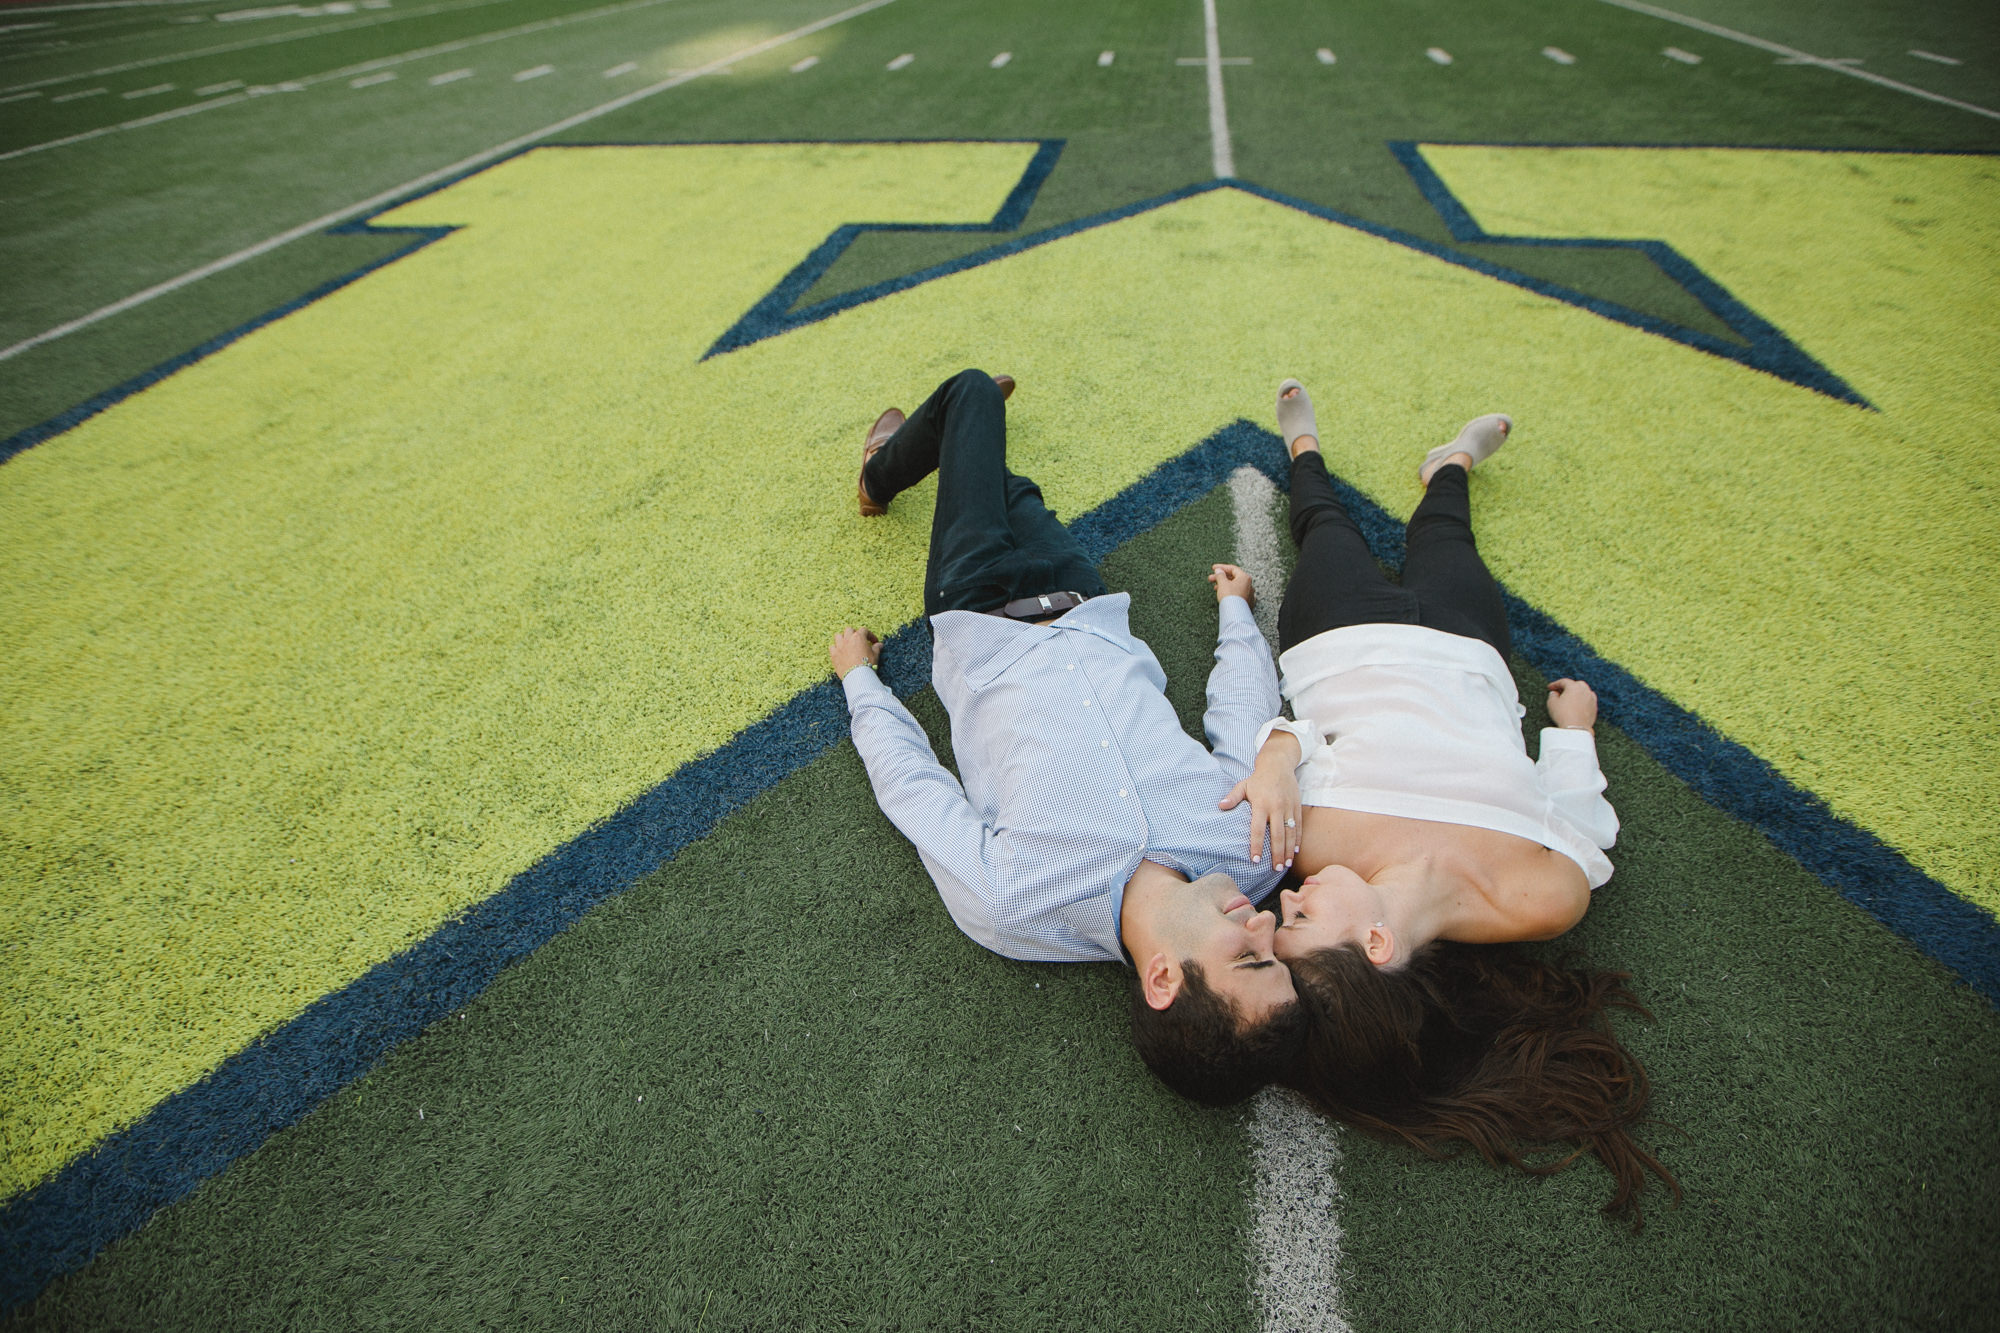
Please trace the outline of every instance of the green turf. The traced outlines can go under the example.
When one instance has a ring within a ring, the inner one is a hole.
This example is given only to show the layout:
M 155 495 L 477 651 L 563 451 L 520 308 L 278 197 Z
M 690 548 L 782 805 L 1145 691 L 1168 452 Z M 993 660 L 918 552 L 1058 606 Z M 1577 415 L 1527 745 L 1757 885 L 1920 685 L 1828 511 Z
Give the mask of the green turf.
M 1181 1104 L 1152 1083 L 1125 1046 L 1118 969 L 1008 963 L 956 935 L 909 848 L 875 811 L 857 757 L 845 742 L 498 981 L 486 994 L 22 1313 L 18 1328 L 478 1327 L 692 1327 L 820 1327 L 1235 1328 L 1248 1318 L 1241 1237 L 1247 1165 L 1242 1118 Z M 1624 826 L 1615 876 L 1568 942 L 1595 962 L 1630 970 L 1656 1021 L 1619 1024 L 1653 1076 L 1658 1124 L 1645 1132 L 1688 1190 L 1679 1209 L 1654 1192 L 1638 1237 L 1599 1218 L 1609 1179 L 1588 1163 L 1544 1183 L 1342 1135 L 1343 1299 L 1356 1329 L 1989 1327 L 1993 1324 L 2000 1181 L 2000 1022 L 1985 1003 L 1688 790 L 1608 727 L 1600 748 Z M 1134 626 L 1160 655 L 1184 722 L 1196 723 L 1215 614 L 1202 572 L 1232 541 L 1227 496 L 1218 493 L 1120 550 L 1106 574 L 1134 594 Z M 943 716 L 926 691 L 917 711 L 944 751 Z M 1517 661 L 1524 699 L 1539 700 L 1541 681 Z

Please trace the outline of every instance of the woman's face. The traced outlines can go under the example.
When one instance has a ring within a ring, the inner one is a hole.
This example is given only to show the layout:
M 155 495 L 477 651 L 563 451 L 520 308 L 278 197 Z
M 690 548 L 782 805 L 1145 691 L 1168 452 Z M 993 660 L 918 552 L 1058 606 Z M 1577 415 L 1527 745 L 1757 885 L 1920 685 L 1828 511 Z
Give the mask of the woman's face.
M 1330 865 L 1306 879 L 1297 889 L 1284 889 L 1280 895 L 1282 923 L 1275 935 L 1274 950 L 1281 960 L 1289 961 L 1323 949 L 1351 943 L 1367 945 L 1369 931 L 1383 922 L 1382 897 L 1377 889 L 1345 866 Z

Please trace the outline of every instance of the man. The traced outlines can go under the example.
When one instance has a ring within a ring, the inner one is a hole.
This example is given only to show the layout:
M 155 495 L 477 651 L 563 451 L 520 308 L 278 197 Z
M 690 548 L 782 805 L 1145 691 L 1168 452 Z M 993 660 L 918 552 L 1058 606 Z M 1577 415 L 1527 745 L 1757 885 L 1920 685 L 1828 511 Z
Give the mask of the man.
M 909 418 L 890 408 L 868 433 L 857 492 L 862 516 L 882 515 L 895 496 L 935 470 L 939 477 L 924 595 L 934 643 L 933 682 L 948 712 L 963 786 L 938 762 L 920 726 L 876 676 L 881 644 L 867 629 L 843 629 L 829 650 L 849 705 L 852 733 L 883 811 L 915 845 L 954 920 L 970 938 L 1007 957 L 1045 961 L 1128 961 L 1136 968 L 1132 1034 L 1143 1058 L 1170 1087 L 1200 1101 L 1224 1104 L 1253 1092 L 1296 1050 L 1301 1028 L 1289 973 L 1272 952 L 1275 918 L 1254 905 L 1274 887 L 1296 848 L 1297 789 L 1283 752 L 1261 765 L 1253 750 L 1260 724 L 1279 713 L 1276 672 L 1250 612 L 1251 580 L 1234 566 L 1215 566 L 1220 626 L 1204 724 L 1213 753 L 1182 732 L 1156 658 L 1128 629 L 1129 596 L 1109 593 L 1087 555 L 1044 504 L 1038 486 L 1005 468 L 1005 405 L 1014 381 L 970 369 L 948 380 Z

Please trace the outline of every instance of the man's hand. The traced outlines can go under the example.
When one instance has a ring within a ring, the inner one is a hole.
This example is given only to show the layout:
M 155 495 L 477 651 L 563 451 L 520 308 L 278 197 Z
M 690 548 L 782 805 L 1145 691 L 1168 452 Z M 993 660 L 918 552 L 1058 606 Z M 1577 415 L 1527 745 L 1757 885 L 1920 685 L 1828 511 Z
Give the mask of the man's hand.
M 879 667 L 882 643 L 873 632 L 865 628 L 847 627 L 834 636 L 829 651 L 833 669 L 838 677 L 843 678 L 852 670 L 860 666 Z
M 1583 681 L 1565 678 L 1550 683 L 1547 708 L 1553 722 L 1559 727 L 1588 730 L 1593 730 L 1598 711 L 1597 699 L 1591 688 Z
M 1288 870 L 1301 845 L 1303 810 L 1295 771 L 1302 754 L 1298 739 L 1287 731 L 1275 730 L 1261 749 L 1250 776 L 1236 784 L 1218 807 L 1231 810 L 1247 798 L 1251 803 L 1250 844 L 1251 861 L 1259 861 L 1268 834 L 1274 865 Z
M 1228 564 L 1215 564 L 1208 579 L 1216 590 L 1218 605 L 1224 598 L 1236 596 L 1244 599 L 1253 610 L 1256 603 L 1251 576 L 1239 567 Z

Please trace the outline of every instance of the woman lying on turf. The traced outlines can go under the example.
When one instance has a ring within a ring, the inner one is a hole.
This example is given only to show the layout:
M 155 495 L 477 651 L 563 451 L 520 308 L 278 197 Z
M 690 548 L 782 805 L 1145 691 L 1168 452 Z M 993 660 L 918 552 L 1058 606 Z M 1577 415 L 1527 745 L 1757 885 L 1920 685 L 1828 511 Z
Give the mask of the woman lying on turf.
M 1633 1213 L 1649 1169 L 1679 1185 L 1629 1134 L 1648 1100 L 1645 1072 L 1603 1024 L 1607 1006 L 1640 1009 L 1620 974 L 1557 967 L 1501 945 L 1554 938 L 1573 926 L 1613 869 L 1604 854 L 1618 832 L 1594 749 L 1595 696 L 1583 681 L 1552 682 L 1537 764 L 1526 758 L 1503 597 L 1476 550 L 1469 515 L 1468 470 L 1503 444 L 1512 422 L 1498 413 L 1473 420 L 1452 443 L 1429 451 L 1419 471 L 1428 493 L 1409 522 L 1403 583 L 1388 581 L 1337 496 L 1321 458 L 1310 399 L 1296 380 L 1281 385 L 1277 415 L 1292 454 L 1290 524 L 1300 557 L 1279 616 L 1281 668 L 1297 722 L 1275 722 L 1260 739 L 1259 786 L 1293 764 L 1304 808 L 1293 846 L 1302 885 L 1284 891 L 1275 951 L 1289 966 L 1312 1027 L 1305 1058 L 1288 1080 L 1332 1117 L 1436 1155 L 1449 1144 L 1470 1144 L 1489 1160 L 1544 1174 L 1591 1150 L 1615 1175 L 1618 1190 L 1606 1211 Z M 1577 1151 L 1540 1165 L 1523 1158 L 1516 1144 L 1567 1142 Z

